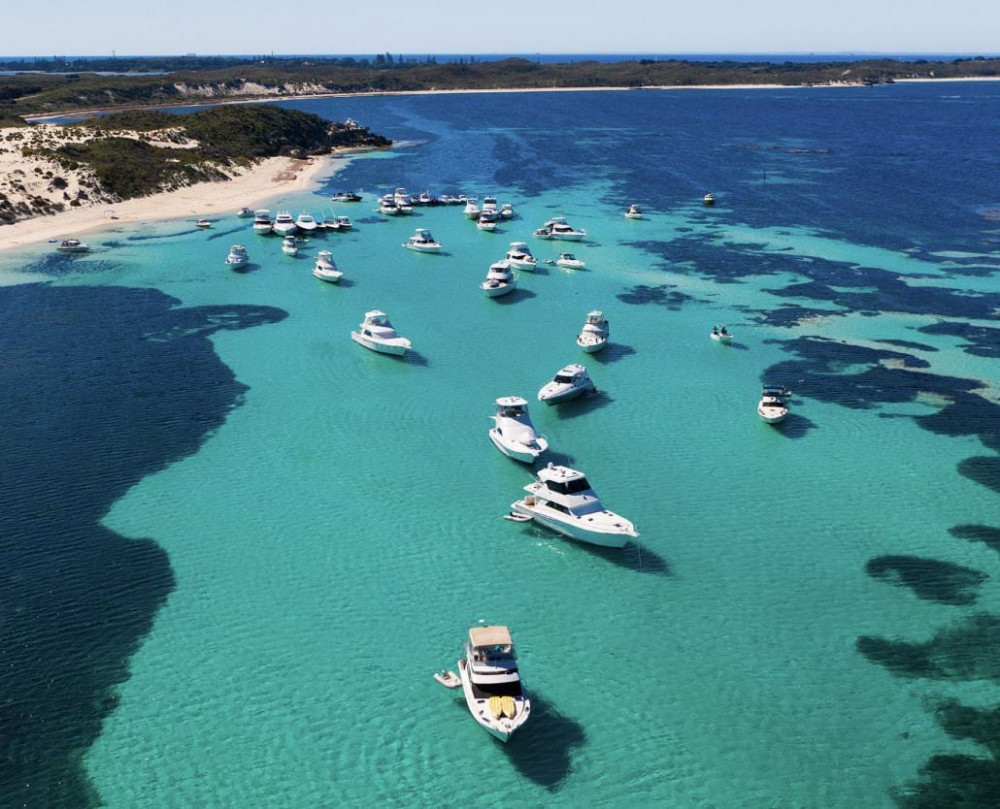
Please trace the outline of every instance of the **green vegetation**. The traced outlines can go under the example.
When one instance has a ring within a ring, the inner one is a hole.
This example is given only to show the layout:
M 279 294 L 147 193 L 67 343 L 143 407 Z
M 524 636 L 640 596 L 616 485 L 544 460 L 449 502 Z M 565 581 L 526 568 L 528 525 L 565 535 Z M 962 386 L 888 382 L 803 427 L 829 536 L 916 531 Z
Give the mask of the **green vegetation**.
M 544 65 L 523 58 L 492 62 L 462 61 L 439 65 L 433 59 L 407 60 L 386 53 L 371 60 L 279 58 L 238 59 L 234 57 L 173 57 L 144 60 L 116 60 L 117 69 L 162 71 L 154 75 L 98 75 L 93 73 L 23 74 L 0 78 L 0 121 L 12 122 L 24 116 L 66 113 L 75 110 L 181 105 L 237 98 L 273 98 L 312 94 L 461 89 L 695 86 L 700 85 L 765 84 L 793 85 L 885 82 L 903 78 L 990 77 L 1000 75 L 1000 60 L 980 57 L 941 62 L 882 59 L 844 63 L 696 62 L 677 60 L 633 60 L 610 64 L 587 61 Z M 95 70 L 98 63 L 78 61 L 71 66 Z M 69 66 L 67 62 L 47 61 L 39 64 Z
M 274 156 L 304 157 L 327 153 L 337 147 L 382 147 L 390 145 L 389 141 L 361 127 L 329 122 L 313 114 L 266 105 L 227 105 L 184 115 L 147 110 L 123 112 L 72 126 L 95 136 L 91 139 L 40 151 L 70 170 L 85 168 L 93 171 L 100 193 L 119 199 L 126 199 L 205 181 L 225 178 L 224 168 Z M 178 148 L 156 145 L 149 141 L 198 142 L 194 148 Z M 141 133 L 139 140 L 114 134 L 129 130 Z

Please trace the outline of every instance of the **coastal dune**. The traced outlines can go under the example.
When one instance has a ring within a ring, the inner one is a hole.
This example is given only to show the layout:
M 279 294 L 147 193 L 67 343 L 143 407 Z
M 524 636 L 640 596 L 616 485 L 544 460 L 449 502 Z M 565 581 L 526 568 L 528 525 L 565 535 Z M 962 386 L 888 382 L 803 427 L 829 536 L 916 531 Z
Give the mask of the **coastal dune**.
M 241 207 L 253 207 L 278 194 L 308 190 L 331 166 L 330 157 L 314 157 L 306 159 L 273 157 L 264 159 L 224 181 L 206 182 L 149 196 L 115 203 L 99 202 L 69 209 L 53 215 L 43 215 L 0 226 L 0 251 L 52 239 L 63 239 L 110 226 L 115 223 L 131 223 L 189 217 L 196 218 L 235 214 Z M 32 175 L 34 166 L 30 160 L 0 154 L 0 172 L 10 174 L 17 169 Z

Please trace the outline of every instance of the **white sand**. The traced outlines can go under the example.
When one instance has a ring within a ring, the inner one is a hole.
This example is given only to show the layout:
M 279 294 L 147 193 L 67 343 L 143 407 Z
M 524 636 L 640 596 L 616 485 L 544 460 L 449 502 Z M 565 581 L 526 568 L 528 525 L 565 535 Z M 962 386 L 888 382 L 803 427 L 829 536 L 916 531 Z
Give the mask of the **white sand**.
M 183 217 L 211 219 L 215 215 L 233 215 L 243 207 L 253 207 L 279 194 L 308 190 L 321 177 L 329 174 L 333 165 L 331 157 L 318 157 L 307 160 L 294 160 L 286 158 L 268 158 L 250 170 L 227 181 L 202 183 L 177 190 L 117 203 L 97 203 L 87 207 L 72 208 L 60 213 L 36 217 L 0 227 L 0 251 L 42 241 L 78 236 L 83 233 L 110 226 L 114 221 L 109 214 L 113 211 L 118 223 L 145 222 Z

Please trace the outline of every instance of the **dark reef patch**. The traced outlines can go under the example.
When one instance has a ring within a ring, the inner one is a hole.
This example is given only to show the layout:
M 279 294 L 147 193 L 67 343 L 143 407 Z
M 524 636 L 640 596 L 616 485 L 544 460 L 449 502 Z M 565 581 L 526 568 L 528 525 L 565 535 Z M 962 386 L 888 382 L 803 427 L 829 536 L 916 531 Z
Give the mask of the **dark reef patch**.
M 978 524 L 965 524 L 952 527 L 948 532 L 953 536 L 957 538 L 981 542 L 991 549 L 1000 553 L 1000 528 Z
M 893 346 L 900 348 L 908 348 L 928 352 L 938 352 L 937 348 L 928 344 L 905 340 L 891 339 L 884 339 L 875 341 L 881 344 Z
M 616 295 L 617 299 L 627 304 L 637 305 L 651 303 L 662 306 L 675 311 L 681 309 L 684 304 L 695 299 L 690 295 L 677 291 L 676 286 L 670 285 L 651 286 L 645 285 L 637 285 L 627 292 Z
M 989 577 L 980 571 L 945 561 L 905 555 L 885 555 L 869 560 L 865 568 L 868 575 L 878 580 L 909 587 L 918 598 L 945 604 L 964 605 L 974 603 L 977 597 L 975 589 Z
M 145 477 L 198 450 L 208 434 L 220 426 L 246 389 L 218 359 L 208 335 L 220 329 L 240 329 L 281 320 L 286 313 L 270 307 L 178 308 L 178 301 L 154 290 L 32 284 L 0 288 L 0 354 L 5 368 L 0 404 L 6 416 L 0 442 L 0 612 L 5 641 L 0 648 L 0 733 L 4 766 L 0 767 L 0 806 L 34 809 L 86 809 L 100 805 L 80 762 L 116 703 L 115 686 L 127 679 L 129 661 L 175 584 L 168 557 L 153 539 L 121 537 L 100 524 L 114 502 Z
M 1000 357 L 1000 329 L 996 328 L 977 326 L 968 323 L 949 321 L 942 321 L 918 329 L 921 333 L 937 335 L 948 335 L 960 337 L 967 341 L 963 348 L 967 354 L 991 358 Z
M 923 643 L 864 636 L 858 638 L 856 645 L 858 650 L 872 662 L 881 665 L 895 676 L 910 678 L 917 677 L 944 680 L 985 680 L 1000 683 L 1000 616 L 978 613 L 937 631 L 929 641 Z
M 982 709 L 962 705 L 955 701 L 947 701 L 935 709 L 935 720 L 953 739 L 971 740 L 985 747 L 989 754 L 989 758 L 966 755 L 935 755 L 920 769 L 920 778 L 895 793 L 894 798 L 903 809 L 940 809 L 944 807 L 961 807 L 965 809 L 995 809 L 1000 791 L 1000 708 Z
M 960 474 L 990 489 L 995 492 L 1000 493 L 1000 457 L 985 457 L 979 456 L 965 459 L 958 464 L 958 470 Z

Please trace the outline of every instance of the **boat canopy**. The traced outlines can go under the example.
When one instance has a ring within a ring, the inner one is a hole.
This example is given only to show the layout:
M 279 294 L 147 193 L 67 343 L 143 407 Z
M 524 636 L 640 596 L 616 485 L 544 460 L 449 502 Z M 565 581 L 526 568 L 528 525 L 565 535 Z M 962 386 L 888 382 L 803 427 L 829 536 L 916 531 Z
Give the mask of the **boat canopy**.
M 476 648 L 485 647 L 508 647 L 513 645 L 513 643 L 508 627 L 504 626 L 483 626 L 470 628 L 469 632 L 469 636 L 472 646 Z
M 528 403 L 524 398 L 516 396 L 508 396 L 506 397 L 500 397 L 495 400 L 496 404 L 500 407 L 526 407 Z

